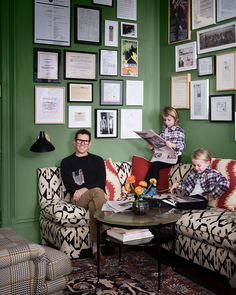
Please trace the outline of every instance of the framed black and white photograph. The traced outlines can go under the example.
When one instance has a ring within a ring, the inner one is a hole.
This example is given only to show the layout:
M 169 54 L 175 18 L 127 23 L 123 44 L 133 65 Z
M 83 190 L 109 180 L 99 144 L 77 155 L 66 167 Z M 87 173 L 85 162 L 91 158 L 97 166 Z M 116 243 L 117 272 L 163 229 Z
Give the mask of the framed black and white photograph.
M 193 30 L 208 26 L 214 24 L 215 24 L 215 0 L 196 0 L 192 1 L 192 28 Z
M 211 95 L 210 98 L 210 121 L 223 122 L 230 122 L 234 121 L 234 96 L 235 95 L 232 94 L 228 95 Z
M 93 84 L 91 83 L 68 83 L 68 102 L 93 102 Z
M 100 105 L 123 105 L 123 80 L 100 80 L 100 92 L 101 90 L 100 97 Z
M 53 49 L 34 48 L 34 78 L 34 82 L 59 83 L 61 80 L 61 50 Z
M 95 109 L 95 137 L 98 138 L 117 138 L 118 136 L 118 110 L 116 109 Z
M 100 49 L 100 75 L 111 76 L 117 76 L 118 74 L 118 65 L 117 67 L 118 59 L 118 51 L 116 50 L 108 50 Z
M 93 4 L 95 4 L 107 6 L 113 6 L 113 0 L 93 0 Z
M 210 56 L 206 57 L 198 58 L 198 76 L 214 75 L 215 73 L 215 56 Z
M 232 22 L 226 24 L 212 27 L 208 29 L 200 30 L 202 31 L 197 31 L 197 40 L 198 54 L 201 54 L 214 51 L 230 48 L 236 46 L 236 22 Z
M 236 17 L 236 0 L 217 0 L 217 22 L 219 22 L 228 19 Z
M 105 40 L 104 45 L 107 46 L 114 47 L 118 47 L 118 21 L 105 20 Z
M 138 77 L 138 42 L 137 40 L 125 39 L 121 39 L 121 76 L 127 76 L 134 77 Z
M 137 23 L 121 22 L 121 35 L 122 37 L 137 38 Z
M 197 68 L 197 64 L 196 59 L 197 61 L 196 46 L 196 42 L 190 42 L 181 45 L 175 46 L 175 60 L 176 72 L 192 70 Z
M 68 106 L 68 128 L 91 128 L 91 115 L 92 117 L 91 110 L 91 106 Z
M 218 91 L 231 90 L 235 90 L 236 88 L 236 76 L 235 72 L 236 68 L 236 51 L 232 52 L 216 55 L 216 90 Z
M 67 79 L 96 80 L 97 76 L 97 53 L 89 52 L 68 51 L 64 51 L 64 64 L 65 62 L 64 71 L 64 78 Z
M 101 45 L 101 9 L 99 8 L 90 7 L 75 5 L 76 12 L 75 27 L 75 42 L 77 42 L 87 44 Z
M 199 80 L 191 81 L 190 84 L 190 101 L 191 99 L 190 108 L 190 119 L 193 120 L 208 120 L 209 114 L 208 112 L 209 108 L 209 81 L 210 80 L 207 79 L 203 80 Z

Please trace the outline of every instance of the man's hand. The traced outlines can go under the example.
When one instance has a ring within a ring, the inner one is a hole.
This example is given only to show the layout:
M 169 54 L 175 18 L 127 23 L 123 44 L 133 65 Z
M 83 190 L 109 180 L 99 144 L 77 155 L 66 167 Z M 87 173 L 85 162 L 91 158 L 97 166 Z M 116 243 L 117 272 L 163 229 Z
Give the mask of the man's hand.
M 84 193 L 89 189 L 86 188 L 83 188 L 76 190 L 73 196 L 73 200 L 75 201 L 79 201 L 79 200 Z
M 179 183 L 177 182 L 173 184 L 171 188 L 170 186 L 169 189 L 170 193 L 174 193 L 173 192 L 179 185 Z

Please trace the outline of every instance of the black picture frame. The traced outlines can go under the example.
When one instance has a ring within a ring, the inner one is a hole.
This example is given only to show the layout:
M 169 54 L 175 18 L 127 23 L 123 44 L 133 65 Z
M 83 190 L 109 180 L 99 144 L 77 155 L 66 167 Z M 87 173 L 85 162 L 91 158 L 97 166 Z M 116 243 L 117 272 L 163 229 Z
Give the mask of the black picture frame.
M 211 95 L 210 98 L 210 121 L 213 122 L 234 122 L 235 118 L 234 117 L 234 94 L 224 94 L 222 95 Z
M 86 44 L 101 45 L 101 8 L 90 7 L 90 6 L 75 5 L 75 42 L 78 43 Z
M 215 56 L 205 56 L 207 57 L 202 57 L 197 59 L 197 62 L 198 76 L 205 76 L 214 75 L 215 73 Z
M 123 101 L 124 81 L 122 80 L 105 79 L 101 79 L 100 82 L 100 105 L 114 105 L 121 106 L 123 105 Z
M 34 82 L 45 83 L 57 83 L 61 82 L 61 50 L 55 49 L 38 48 L 34 48 L 34 65 L 33 80 Z
M 67 91 L 68 89 L 68 96 L 67 101 L 73 103 L 92 103 L 93 101 L 93 83 L 82 83 L 70 82 L 69 81 Z
M 118 136 L 118 109 L 95 109 L 95 138 L 117 138 Z

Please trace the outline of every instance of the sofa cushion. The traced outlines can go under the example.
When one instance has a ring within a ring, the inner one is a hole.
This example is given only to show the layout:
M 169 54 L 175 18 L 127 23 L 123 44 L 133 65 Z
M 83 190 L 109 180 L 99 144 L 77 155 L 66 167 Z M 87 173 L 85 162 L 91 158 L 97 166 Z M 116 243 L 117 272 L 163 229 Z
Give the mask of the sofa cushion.
M 125 185 L 127 177 L 131 174 L 131 163 L 126 161 L 120 162 L 117 161 L 112 164 L 116 167 L 116 169 L 121 185 L 122 194 L 122 198 L 126 198 L 127 197 L 127 193 L 125 189 Z
M 106 177 L 106 184 L 105 188 L 108 200 L 116 200 L 122 198 L 122 194 L 121 185 L 117 171 L 113 163 L 111 158 L 110 158 L 106 160 L 105 159 Z
M 186 178 L 189 173 L 193 168 L 193 165 L 191 164 L 185 164 L 179 163 L 170 168 L 171 169 L 169 175 L 169 185 L 172 186 L 175 182 L 179 182 L 181 180 Z
M 145 158 L 140 156 L 134 155 L 132 158 L 132 165 L 131 174 L 135 176 L 136 180 L 136 184 L 137 186 L 139 182 L 145 179 L 146 175 L 151 164 L 151 162 Z

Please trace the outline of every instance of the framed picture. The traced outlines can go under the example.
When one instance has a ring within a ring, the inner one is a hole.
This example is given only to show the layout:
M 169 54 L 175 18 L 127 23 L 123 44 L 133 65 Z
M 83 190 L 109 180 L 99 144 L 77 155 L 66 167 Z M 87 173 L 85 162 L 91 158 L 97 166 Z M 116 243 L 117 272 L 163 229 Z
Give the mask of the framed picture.
M 234 119 L 234 95 L 232 94 L 230 95 L 214 95 L 210 96 L 210 121 L 214 121 L 223 122 L 221 121 L 228 122 L 232 122 Z
M 65 95 L 65 89 L 64 87 L 40 86 L 35 86 L 35 124 L 64 124 L 64 115 Z
M 232 52 L 228 53 L 222 54 L 216 56 L 216 89 L 217 91 L 228 90 L 232 90 L 236 89 L 236 76 L 235 72 L 236 68 L 236 52 Z
M 45 44 L 57 45 L 62 46 L 70 46 L 70 25 L 71 21 L 70 17 L 71 5 L 71 1 L 65 0 L 55 0 L 53 1 L 49 0 L 34 0 L 34 43 Z M 60 33 L 54 33 L 58 31 Z
M 231 22 L 233 23 L 228 23 L 223 25 L 217 26 L 199 31 L 197 31 L 197 36 L 198 54 L 200 54 L 215 51 L 224 49 L 234 47 L 236 46 L 236 22 Z
M 126 80 L 126 105 L 138 105 L 142 106 L 143 105 L 144 89 L 144 81 L 132 80 Z
M 100 97 L 100 105 L 123 105 L 123 80 L 100 80 L 100 92 L 101 90 Z
M 91 128 L 91 107 L 89 106 L 68 106 L 68 127 L 71 128 Z
M 217 0 L 217 22 L 219 22 L 228 19 L 236 17 L 236 0 L 230 0 L 232 1 L 226 0 Z
M 48 49 L 34 48 L 34 73 L 33 78 L 34 76 L 34 82 L 42 82 L 53 83 L 57 83 L 61 81 L 61 50 L 53 49 Z
M 198 58 L 198 76 L 214 75 L 215 71 L 215 56 L 207 56 L 209 57 Z
M 121 76 L 127 76 L 134 77 L 138 77 L 138 41 L 136 40 L 121 39 Z
M 205 80 L 201 80 L 191 81 L 190 84 L 191 101 L 190 114 L 190 119 L 195 120 L 208 120 L 208 116 L 209 116 L 208 112 L 209 108 L 209 80 L 207 79 Z
M 118 23 L 117 21 L 105 20 L 105 46 L 116 47 L 118 47 Z
M 116 109 L 95 109 L 95 137 L 98 138 L 117 138 L 118 136 L 118 110 Z
M 175 75 L 171 77 L 171 106 L 177 109 L 188 109 L 190 108 L 189 97 L 190 88 L 191 74 L 187 73 L 189 74 L 181 74 Z
M 136 21 L 137 19 L 137 0 L 117 0 L 117 18 L 120 19 L 125 19 L 132 20 Z
M 121 109 L 121 128 L 120 135 L 121 139 L 128 139 L 141 138 L 133 131 L 141 131 L 143 130 L 142 125 L 142 109 Z
M 190 42 L 181 45 L 175 46 L 175 60 L 176 72 L 192 70 L 197 68 L 197 64 L 196 62 L 197 58 L 196 49 L 196 42 Z
M 121 36 L 124 37 L 137 38 L 137 23 L 131 23 L 125 22 L 121 22 Z
M 214 24 L 215 24 L 215 0 L 196 0 L 192 1 L 192 30 L 197 29 L 208 26 Z
M 191 40 L 190 21 L 190 0 L 168 0 L 168 43 L 170 44 L 184 41 Z
M 75 42 L 90 44 L 101 45 L 101 9 L 99 8 L 89 7 L 76 5 L 75 8 L 76 13 L 75 30 Z
M 93 102 L 93 84 L 91 83 L 68 83 L 68 102 Z
M 93 4 L 95 4 L 107 6 L 113 6 L 113 3 L 112 2 L 114 1 L 110 0 L 93 0 Z
M 118 75 L 117 68 L 117 57 L 118 53 L 117 50 L 108 50 L 100 49 L 100 75 L 112 76 L 116 76 Z
M 64 53 L 64 60 L 65 64 L 64 69 L 64 78 L 67 79 L 73 79 L 92 80 L 96 80 L 96 71 L 97 57 L 97 53 L 88 52 L 66 51 Z

